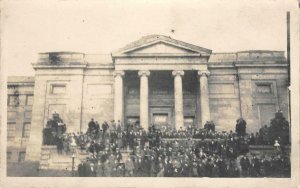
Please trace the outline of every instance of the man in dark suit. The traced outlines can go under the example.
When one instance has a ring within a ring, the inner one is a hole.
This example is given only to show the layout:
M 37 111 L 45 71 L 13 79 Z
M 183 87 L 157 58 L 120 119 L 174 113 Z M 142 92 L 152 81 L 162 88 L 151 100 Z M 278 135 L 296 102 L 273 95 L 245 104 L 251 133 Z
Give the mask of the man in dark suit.
M 91 118 L 91 120 L 88 124 L 88 131 L 89 133 L 96 129 L 96 123 L 95 123 L 93 118 Z
M 83 177 L 89 177 L 90 173 L 91 173 L 90 170 L 90 162 L 88 157 L 86 160 L 86 161 L 83 162 L 83 168 L 82 173 L 83 171 Z
M 240 136 L 245 136 L 246 130 L 246 124 L 247 124 L 245 120 L 243 118 L 239 118 L 236 122 L 237 122 L 236 127 L 236 133 Z
M 98 135 L 100 130 L 100 126 L 98 122 L 96 120 L 95 125 L 95 134 Z
M 241 170 L 242 173 L 240 174 L 244 177 L 248 176 L 248 172 L 250 167 L 250 162 L 248 158 L 247 158 L 244 154 L 240 160 Z
M 165 175 L 163 176 L 168 177 L 172 177 L 173 175 L 173 170 L 174 172 L 173 166 L 171 162 L 171 160 L 167 159 L 167 162 L 165 166 Z
M 261 176 L 261 163 L 259 159 L 254 155 L 252 160 L 253 166 L 255 173 L 255 175 L 256 177 Z
M 79 177 L 84 177 L 85 174 L 84 163 L 82 160 L 81 162 L 78 166 L 78 173 Z
M 109 127 L 108 123 L 105 121 L 104 122 L 102 125 L 103 134 L 105 134 Z

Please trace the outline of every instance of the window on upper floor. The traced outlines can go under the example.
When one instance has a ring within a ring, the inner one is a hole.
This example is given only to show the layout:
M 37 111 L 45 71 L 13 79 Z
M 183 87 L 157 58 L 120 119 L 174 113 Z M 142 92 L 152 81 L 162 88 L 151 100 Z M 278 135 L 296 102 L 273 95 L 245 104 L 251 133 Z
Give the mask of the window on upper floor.
M 51 86 L 51 94 L 65 94 L 66 92 L 66 85 L 64 84 L 54 84 L 52 85 Z
M 270 83 L 257 83 L 256 86 L 256 93 L 261 94 L 271 94 L 272 92 L 272 84 Z
M 26 105 L 31 106 L 33 105 L 33 95 L 26 95 Z
M 7 141 L 14 141 L 15 137 L 16 123 L 14 122 L 10 122 L 8 123 L 7 124 Z
M 31 123 L 25 123 L 23 124 L 22 137 L 25 138 L 29 138 L 30 136 L 30 131 Z
M 7 105 L 10 106 L 18 106 L 19 104 L 19 95 L 8 95 L 7 101 Z

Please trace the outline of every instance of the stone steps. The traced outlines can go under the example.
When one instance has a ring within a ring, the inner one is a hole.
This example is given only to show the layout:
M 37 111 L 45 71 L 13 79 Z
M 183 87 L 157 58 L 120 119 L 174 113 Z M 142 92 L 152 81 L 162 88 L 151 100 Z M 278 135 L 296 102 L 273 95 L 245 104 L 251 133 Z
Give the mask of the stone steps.
M 51 164 L 51 169 L 55 169 L 68 170 L 72 170 L 72 162 L 54 162 L 52 163 Z
M 65 155 L 67 154 L 58 154 L 56 146 L 42 146 L 41 150 L 40 165 L 40 169 L 55 170 L 66 170 L 71 171 L 72 169 L 72 156 L 71 154 Z M 85 158 L 89 155 L 87 152 L 81 152 L 79 146 L 76 150 L 76 157 L 74 162 L 75 169 L 77 165 L 75 164 L 79 164 L 80 160 L 81 160 Z
M 63 154 L 59 154 L 58 155 L 56 146 L 42 146 L 41 150 L 40 165 L 40 169 L 55 170 L 72 170 L 72 154 L 67 154 L 69 155 Z M 81 151 L 79 147 L 78 147 L 75 152 L 74 166 L 75 170 L 77 169 L 77 165 L 79 164 L 81 160 L 86 159 L 90 154 L 91 153 L 85 151 Z M 125 149 L 120 151 L 123 155 L 123 159 L 125 162 L 130 155 L 131 150 Z
M 50 165 L 49 160 L 51 159 L 51 155 L 53 152 L 57 152 L 57 148 L 56 146 L 48 145 L 44 145 L 46 146 L 42 146 L 41 149 L 40 165 L 39 168 L 42 169 L 49 169 Z
M 41 157 L 41 161 L 48 160 L 50 159 L 50 156 L 48 155 L 42 155 Z

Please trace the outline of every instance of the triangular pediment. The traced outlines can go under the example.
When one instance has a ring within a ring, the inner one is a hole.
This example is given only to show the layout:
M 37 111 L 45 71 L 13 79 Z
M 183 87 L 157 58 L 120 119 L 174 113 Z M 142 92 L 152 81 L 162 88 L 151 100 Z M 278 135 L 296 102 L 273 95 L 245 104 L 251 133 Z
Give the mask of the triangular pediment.
M 180 41 L 173 39 L 172 38 L 160 35 L 151 35 L 149 36 L 143 37 L 139 40 L 131 43 L 126 46 L 118 51 L 112 54 L 113 57 L 122 56 L 129 56 L 152 55 L 167 55 L 174 54 L 191 55 L 208 56 L 210 55 L 212 51 L 208 49 L 197 46 Z
M 188 49 L 163 42 L 164 41 L 160 41 L 154 44 L 144 46 L 146 47 L 141 47 L 131 51 L 125 52 L 128 53 L 134 53 L 138 54 L 145 53 L 165 53 L 178 53 L 176 54 L 183 53 L 198 53 L 198 52 Z

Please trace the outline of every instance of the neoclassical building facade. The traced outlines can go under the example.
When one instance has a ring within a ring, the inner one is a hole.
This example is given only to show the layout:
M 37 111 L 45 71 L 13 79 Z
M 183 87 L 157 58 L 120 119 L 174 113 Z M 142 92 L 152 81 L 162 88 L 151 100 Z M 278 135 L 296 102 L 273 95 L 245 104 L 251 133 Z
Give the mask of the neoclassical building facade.
M 69 52 L 57 52 L 41 53 L 37 62 L 32 64 L 35 71 L 34 98 L 32 113 L 30 136 L 26 153 L 26 160 L 39 160 L 42 142 L 42 130 L 52 113 L 57 112 L 67 125 L 67 132 L 86 131 L 88 122 L 93 118 L 101 124 L 104 121 L 119 120 L 124 124 L 130 122 L 139 121 L 141 126 L 146 130 L 150 124 L 169 126 L 176 129 L 190 125 L 200 129 L 208 121 L 214 121 L 217 130 L 222 131 L 234 130 L 237 118 L 243 117 L 247 122 L 247 132 L 257 132 L 262 125 L 269 124 L 270 119 L 274 116 L 275 111 L 282 110 L 285 116 L 288 117 L 288 68 L 285 56 L 283 51 L 262 51 L 257 50 L 228 53 L 215 53 L 211 50 L 190 44 L 162 35 L 149 35 L 131 43 L 111 54 L 105 55 L 98 55 Z

